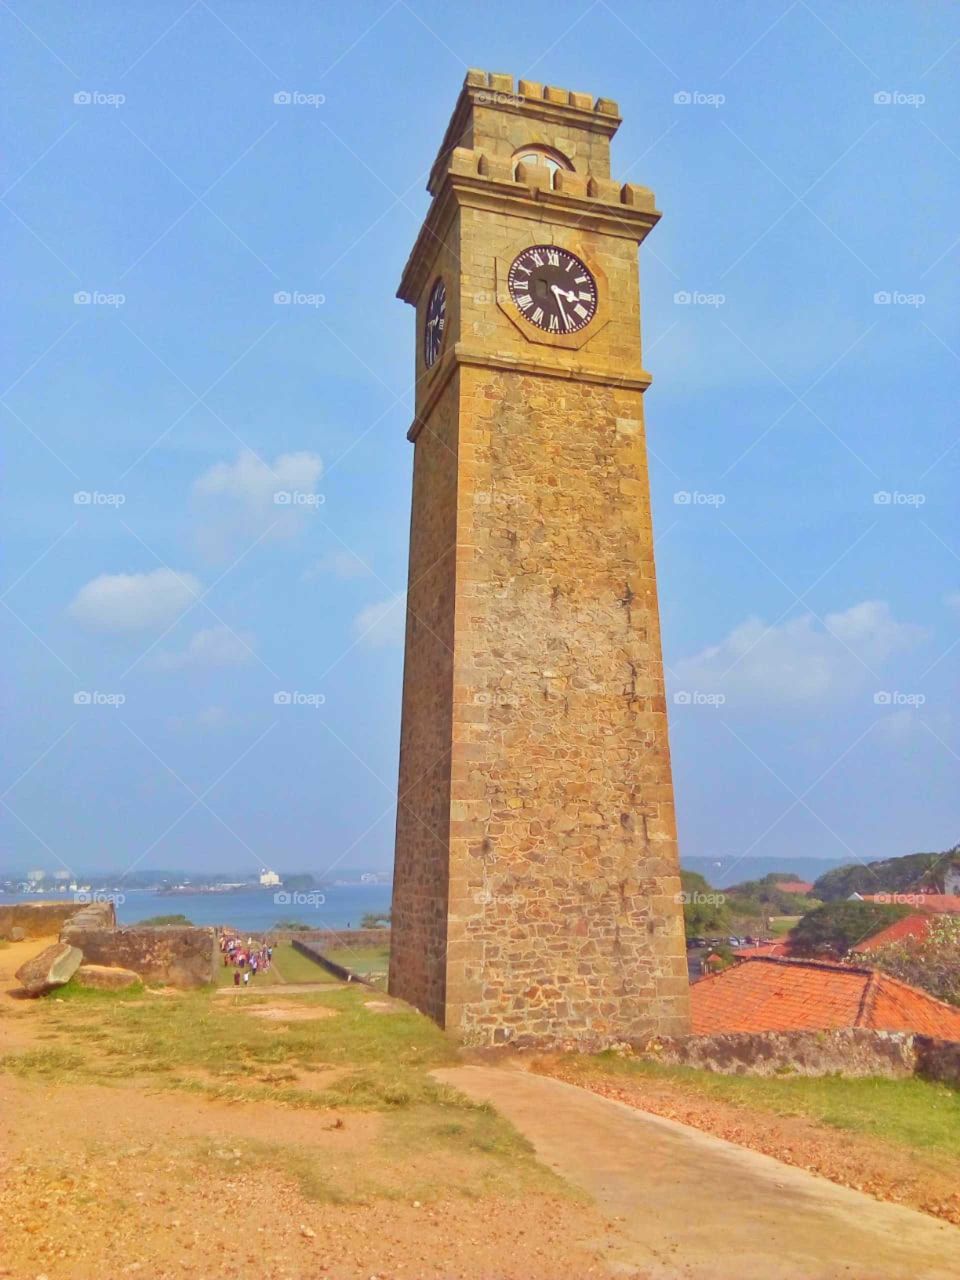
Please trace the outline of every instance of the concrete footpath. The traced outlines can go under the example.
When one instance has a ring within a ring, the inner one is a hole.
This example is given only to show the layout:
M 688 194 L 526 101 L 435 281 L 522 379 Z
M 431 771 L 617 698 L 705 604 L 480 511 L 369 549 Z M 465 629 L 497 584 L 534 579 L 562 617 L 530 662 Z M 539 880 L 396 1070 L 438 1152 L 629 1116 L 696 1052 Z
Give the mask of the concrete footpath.
M 809 1173 L 670 1120 L 654 1116 L 558 1080 L 511 1068 L 467 1066 L 434 1071 L 433 1076 L 477 1101 L 489 1102 L 533 1144 L 538 1158 L 567 1181 L 589 1194 L 604 1213 L 617 1220 L 618 1231 L 596 1245 L 603 1250 L 610 1275 L 657 1280 L 956 1280 L 960 1275 L 960 1230 L 917 1211 L 882 1202 Z

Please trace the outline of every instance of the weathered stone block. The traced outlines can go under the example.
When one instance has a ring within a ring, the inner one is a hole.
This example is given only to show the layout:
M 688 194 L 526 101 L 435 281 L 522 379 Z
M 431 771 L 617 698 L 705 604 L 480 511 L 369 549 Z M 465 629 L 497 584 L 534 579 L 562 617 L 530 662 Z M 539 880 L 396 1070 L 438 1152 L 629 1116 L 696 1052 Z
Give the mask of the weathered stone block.
M 119 967 L 84 963 L 79 966 L 73 977 L 73 982 L 82 987 L 101 990 L 120 990 L 136 985 L 141 981 L 139 975 L 131 970 Z
M 73 976 L 83 961 L 83 953 L 76 947 L 60 942 L 46 948 L 38 955 L 25 962 L 14 974 L 31 996 L 41 995 L 54 988 L 65 985 Z

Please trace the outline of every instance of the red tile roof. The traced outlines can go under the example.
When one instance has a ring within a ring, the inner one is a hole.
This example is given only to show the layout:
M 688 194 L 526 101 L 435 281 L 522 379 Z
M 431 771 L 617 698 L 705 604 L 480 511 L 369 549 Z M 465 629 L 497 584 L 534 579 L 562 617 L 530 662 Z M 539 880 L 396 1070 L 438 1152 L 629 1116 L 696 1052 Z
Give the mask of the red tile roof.
M 890 892 L 861 896 L 863 900 L 911 907 L 916 911 L 937 913 L 960 914 L 960 895 L 937 894 L 927 893 Z
M 874 950 L 892 943 L 900 942 L 908 938 L 924 938 L 929 934 L 932 924 L 932 913 L 909 915 L 880 930 L 850 949 L 855 954 Z
M 812 890 L 814 885 L 810 882 L 792 881 L 786 882 L 777 882 L 774 887 L 778 890 L 796 894 L 809 894 Z
M 833 1029 L 855 1027 L 926 1034 L 948 1040 L 960 1040 L 960 1010 L 867 966 L 773 957 L 750 958 L 691 986 L 692 1028 L 695 1034 Z
M 733 957 L 737 960 L 772 956 L 787 957 L 793 954 L 792 944 L 787 940 L 763 944 L 745 945 L 732 951 Z

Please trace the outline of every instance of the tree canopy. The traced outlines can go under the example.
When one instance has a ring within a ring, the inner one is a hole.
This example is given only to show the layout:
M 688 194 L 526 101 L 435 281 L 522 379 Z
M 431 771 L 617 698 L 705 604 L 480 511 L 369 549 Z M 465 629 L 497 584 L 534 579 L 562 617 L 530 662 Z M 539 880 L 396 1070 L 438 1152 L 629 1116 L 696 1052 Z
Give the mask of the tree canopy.
M 926 991 L 941 1000 L 960 1006 L 960 917 L 949 915 L 931 917 L 928 933 L 922 937 L 909 937 L 870 952 L 870 962 L 894 977 Z
M 695 872 L 681 870 L 682 899 L 686 937 L 692 937 L 729 932 L 730 915 L 725 902 L 725 894 L 712 888 L 704 876 Z
M 830 958 L 842 958 L 856 944 L 909 913 L 909 908 L 899 905 L 845 900 L 828 903 L 806 914 L 790 932 L 789 937 L 792 949 L 800 953 L 813 956 L 819 955 Z

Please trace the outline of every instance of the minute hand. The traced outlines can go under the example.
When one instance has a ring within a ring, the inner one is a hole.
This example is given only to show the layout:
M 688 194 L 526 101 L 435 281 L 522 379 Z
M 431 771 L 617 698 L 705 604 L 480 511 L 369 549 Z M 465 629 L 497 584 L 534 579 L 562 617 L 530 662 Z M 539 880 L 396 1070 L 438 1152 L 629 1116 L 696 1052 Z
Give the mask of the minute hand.
M 551 290 L 556 298 L 565 329 L 569 329 L 569 321 L 563 306 L 563 298 L 566 297 L 570 301 L 570 294 L 556 285 L 552 285 Z

